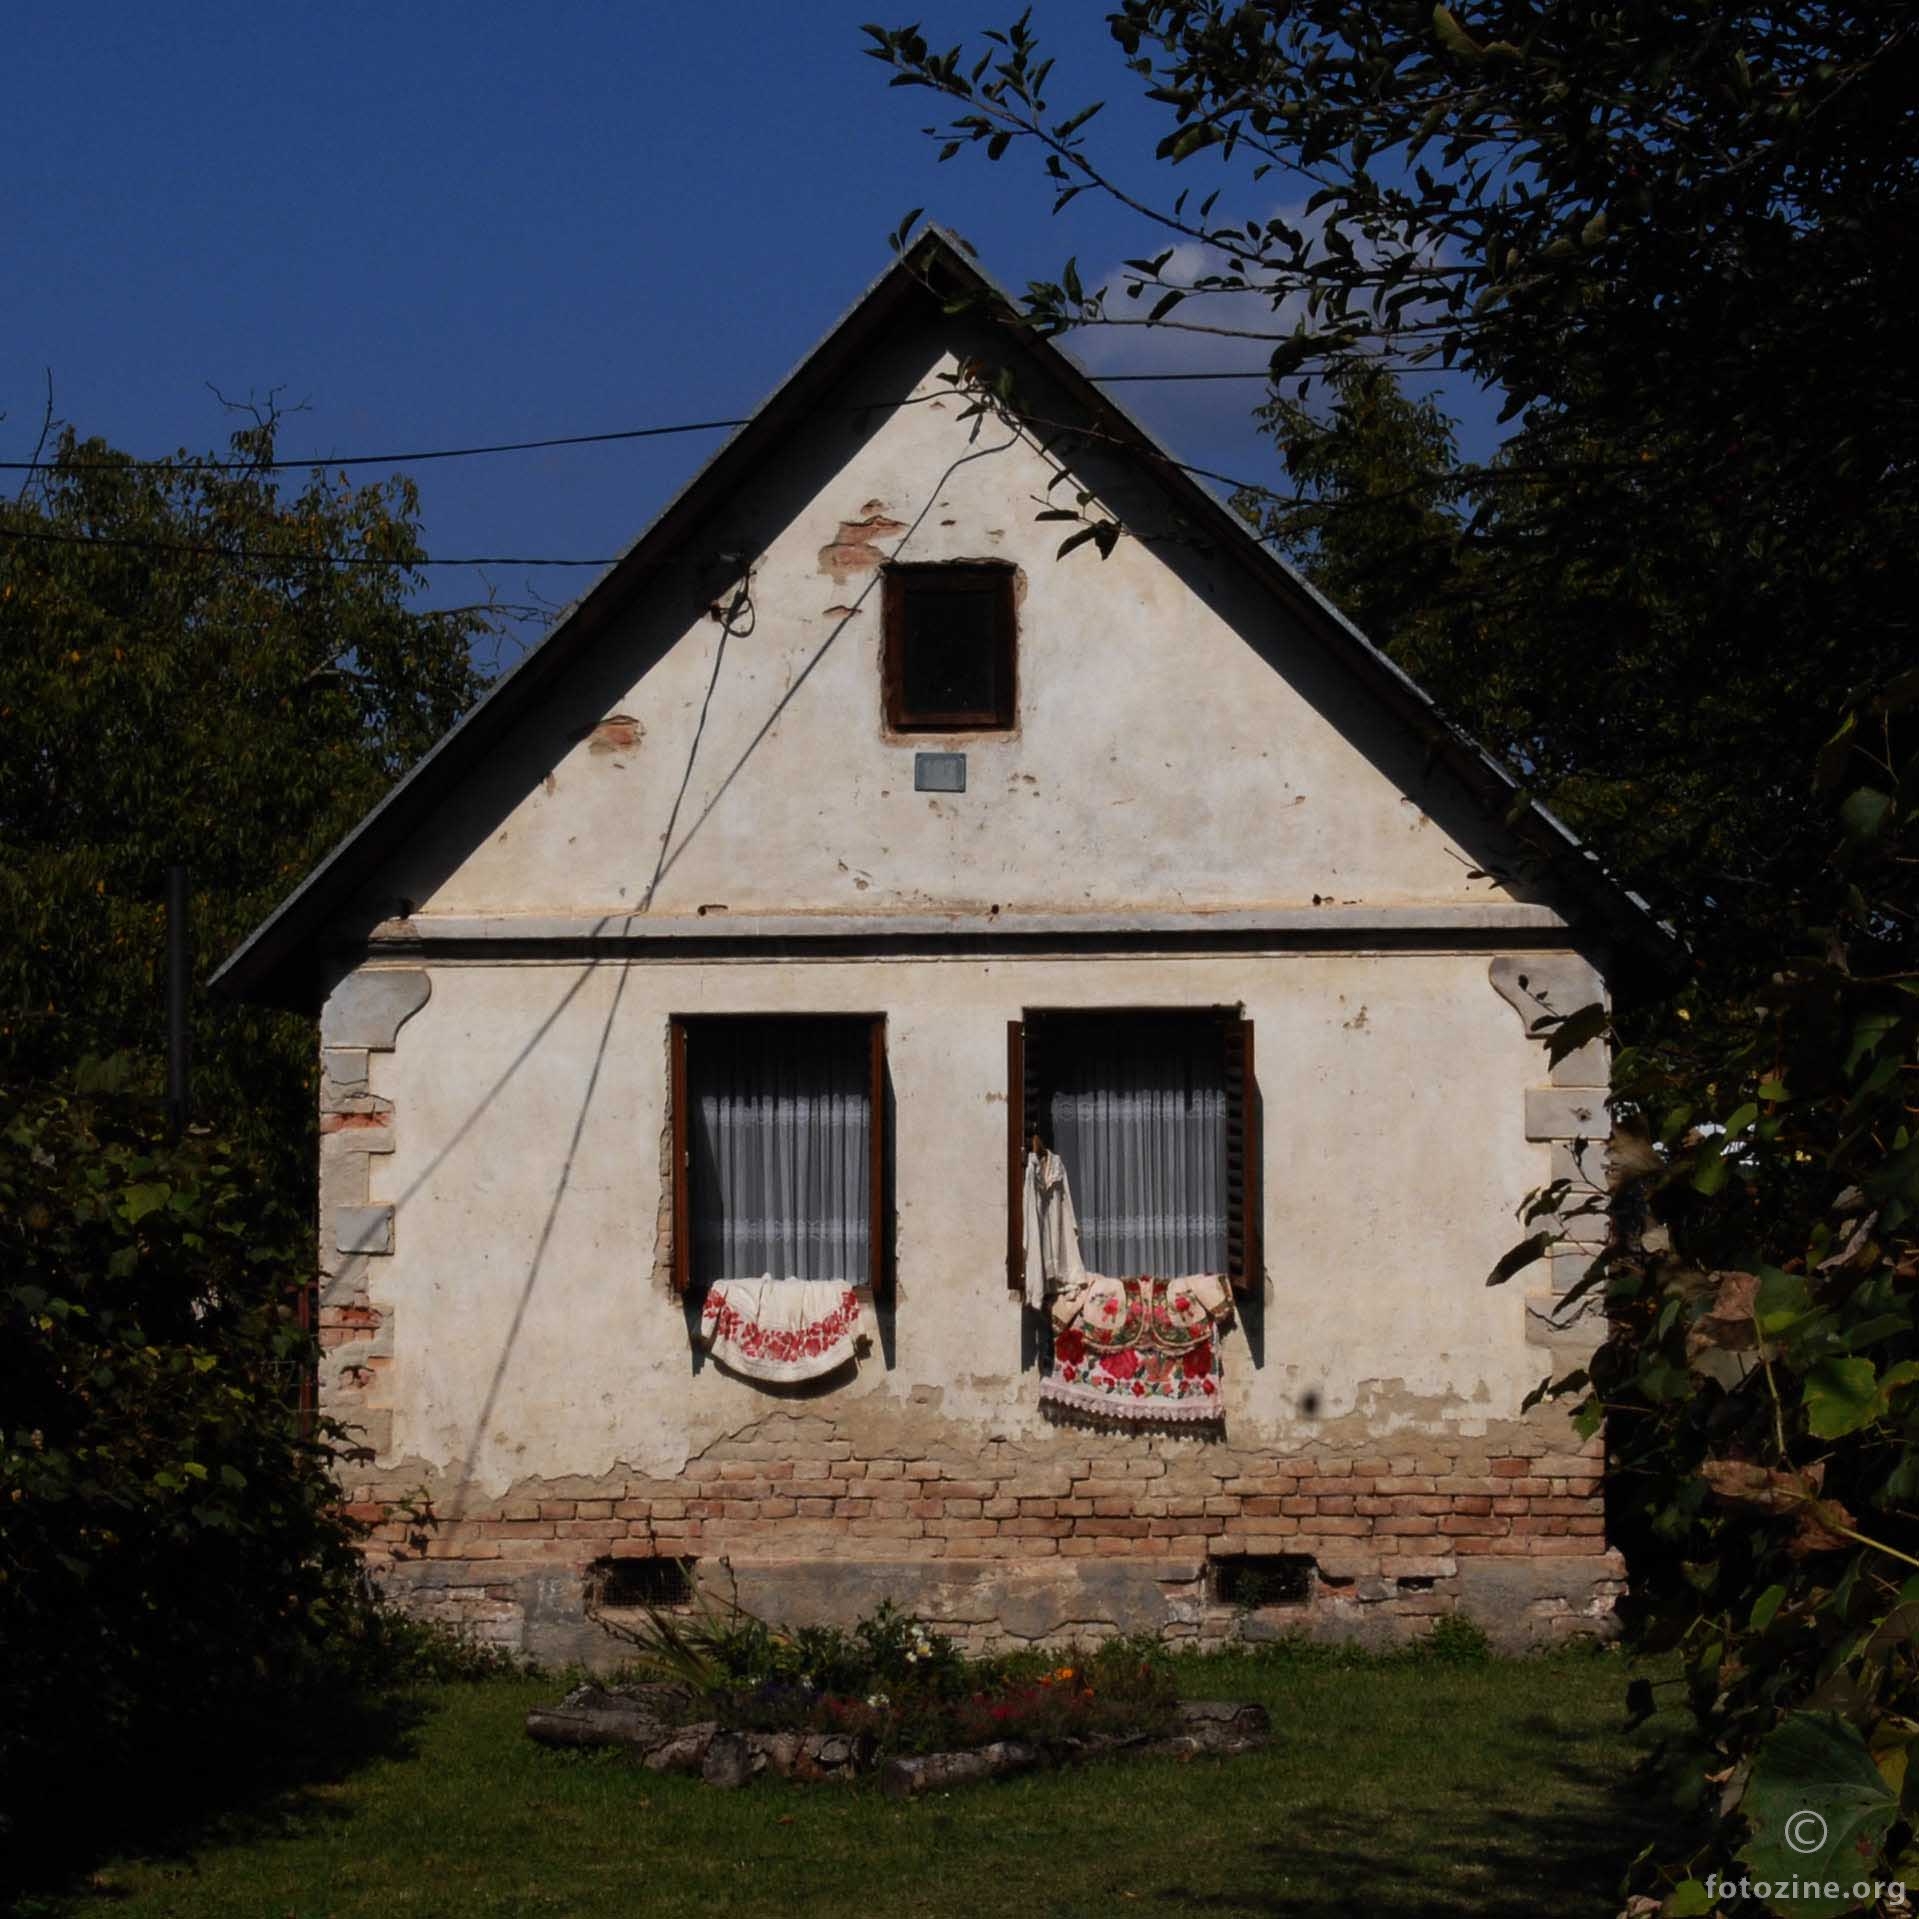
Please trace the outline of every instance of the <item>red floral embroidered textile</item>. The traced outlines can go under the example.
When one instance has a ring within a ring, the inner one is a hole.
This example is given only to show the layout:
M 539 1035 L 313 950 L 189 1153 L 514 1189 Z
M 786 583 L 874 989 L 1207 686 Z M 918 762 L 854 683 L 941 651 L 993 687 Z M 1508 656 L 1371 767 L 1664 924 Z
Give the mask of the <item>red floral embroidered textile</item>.
M 1041 1380 L 1041 1399 L 1079 1410 L 1130 1421 L 1215 1421 L 1222 1418 L 1221 1361 L 1216 1321 L 1225 1311 L 1225 1293 L 1209 1280 L 1138 1278 L 1122 1280 L 1096 1279 L 1066 1309 L 1064 1326 L 1056 1324 L 1052 1370 Z
M 711 1287 L 701 1310 L 701 1336 L 715 1360 L 730 1370 L 760 1380 L 787 1381 L 819 1377 L 853 1358 L 854 1342 L 860 1330 L 860 1305 L 855 1289 L 840 1282 L 768 1279 L 717 1281 Z

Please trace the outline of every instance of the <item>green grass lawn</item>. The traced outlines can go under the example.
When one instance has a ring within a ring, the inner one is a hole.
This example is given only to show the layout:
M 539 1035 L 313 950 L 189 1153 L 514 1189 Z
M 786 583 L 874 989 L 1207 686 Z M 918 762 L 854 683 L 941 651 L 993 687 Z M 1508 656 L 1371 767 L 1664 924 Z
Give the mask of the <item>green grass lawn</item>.
M 352 1919 L 375 1915 L 838 1915 L 843 1919 L 922 1914 L 1108 1915 L 1129 1910 L 1314 1919 L 1380 1912 L 1402 1919 L 1583 1919 L 1617 1912 L 1613 1888 L 1658 1810 L 1630 1773 L 1658 1727 L 1622 1732 L 1625 1663 L 1616 1656 L 1571 1653 L 1525 1662 L 1338 1665 L 1293 1657 L 1186 1662 L 1187 1693 L 1258 1698 L 1272 1710 L 1276 1736 L 1268 1752 L 1230 1761 L 1120 1763 L 972 1788 L 905 1807 L 869 1787 L 812 1789 L 765 1781 L 735 1794 L 644 1772 L 618 1757 L 548 1752 L 524 1738 L 521 1714 L 557 1694 L 555 1682 L 515 1678 L 421 1690 L 397 1713 L 282 1756 L 305 1782 L 259 1788 L 255 1805 L 212 1826 L 173 1854 L 115 1858 L 74 1899 L 36 1908 L 65 1918 Z

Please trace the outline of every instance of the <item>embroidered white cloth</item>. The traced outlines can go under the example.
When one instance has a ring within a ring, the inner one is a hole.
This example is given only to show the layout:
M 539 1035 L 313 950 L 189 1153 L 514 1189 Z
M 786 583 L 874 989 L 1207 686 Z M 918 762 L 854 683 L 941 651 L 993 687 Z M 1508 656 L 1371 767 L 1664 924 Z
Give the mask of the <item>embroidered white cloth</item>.
M 1080 1413 L 1131 1422 L 1218 1422 L 1223 1416 L 1220 1328 L 1231 1312 L 1230 1286 L 1221 1275 L 1201 1274 L 1174 1278 L 1089 1276 L 1084 1286 L 1054 1299 L 1051 1311 L 1055 1331 L 1051 1368 L 1039 1385 L 1041 1399 Z
M 777 1280 L 765 1274 L 757 1279 L 715 1281 L 709 1289 L 701 1313 L 701 1335 L 714 1360 L 729 1370 L 753 1379 L 781 1382 L 824 1376 L 851 1358 L 861 1325 L 858 1293 L 843 1281 Z

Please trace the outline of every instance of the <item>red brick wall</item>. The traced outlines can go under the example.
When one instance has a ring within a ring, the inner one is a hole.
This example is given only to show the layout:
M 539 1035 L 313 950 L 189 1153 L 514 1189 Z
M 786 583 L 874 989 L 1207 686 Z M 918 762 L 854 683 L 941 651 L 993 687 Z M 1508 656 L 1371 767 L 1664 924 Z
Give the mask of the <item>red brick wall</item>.
M 1311 1555 L 1320 1570 L 1314 1598 L 1298 1623 L 1417 1626 L 1472 1599 L 1473 1562 L 1567 1562 L 1539 1581 L 1528 1637 L 1604 1629 L 1620 1570 L 1605 1542 L 1599 1445 L 1560 1451 L 1519 1422 L 1477 1439 L 1430 1436 L 1367 1452 L 1332 1448 L 1282 1455 L 1204 1441 L 1057 1429 L 1024 1441 L 988 1440 L 961 1447 L 947 1422 L 928 1416 L 924 1441 L 903 1437 L 898 1413 L 863 1434 L 858 1421 L 777 1413 L 712 1444 L 670 1479 L 627 1474 L 526 1485 L 484 1504 L 434 1488 L 411 1518 L 394 1510 L 404 1469 L 354 1485 L 350 1510 L 372 1528 L 366 1549 L 373 1569 L 427 1610 L 472 1620 L 509 1638 L 516 1591 L 530 1574 L 580 1577 L 596 1559 L 665 1555 L 742 1568 L 779 1563 L 897 1565 L 902 1591 L 961 1562 L 1007 1562 L 1004 1571 L 1070 1577 L 1069 1561 L 1127 1560 L 1164 1589 L 1172 1610 L 1162 1627 L 1180 1637 L 1231 1638 L 1235 1612 L 1210 1603 L 1204 1562 L 1243 1553 Z

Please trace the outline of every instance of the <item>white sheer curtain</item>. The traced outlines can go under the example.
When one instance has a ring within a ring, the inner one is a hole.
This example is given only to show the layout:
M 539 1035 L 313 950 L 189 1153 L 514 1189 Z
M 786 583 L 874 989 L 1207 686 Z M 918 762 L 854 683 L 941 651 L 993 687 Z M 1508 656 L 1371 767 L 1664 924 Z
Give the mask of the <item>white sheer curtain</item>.
M 850 1022 L 823 1019 L 815 1021 L 756 1020 L 701 1028 L 693 1039 L 688 1065 L 694 1088 L 691 1133 L 696 1270 L 704 1280 L 772 1278 L 864 1283 L 869 1275 L 870 1071 L 867 1033 Z
M 1226 1098 L 1222 1049 L 1215 1026 L 1198 1021 L 1148 1019 L 1063 1022 L 1050 1046 L 1052 1143 L 1066 1166 L 1078 1219 L 1082 1254 L 1088 1271 L 1110 1276 L 1175 1277 L 1225 1272 L 1227 1259 Z

